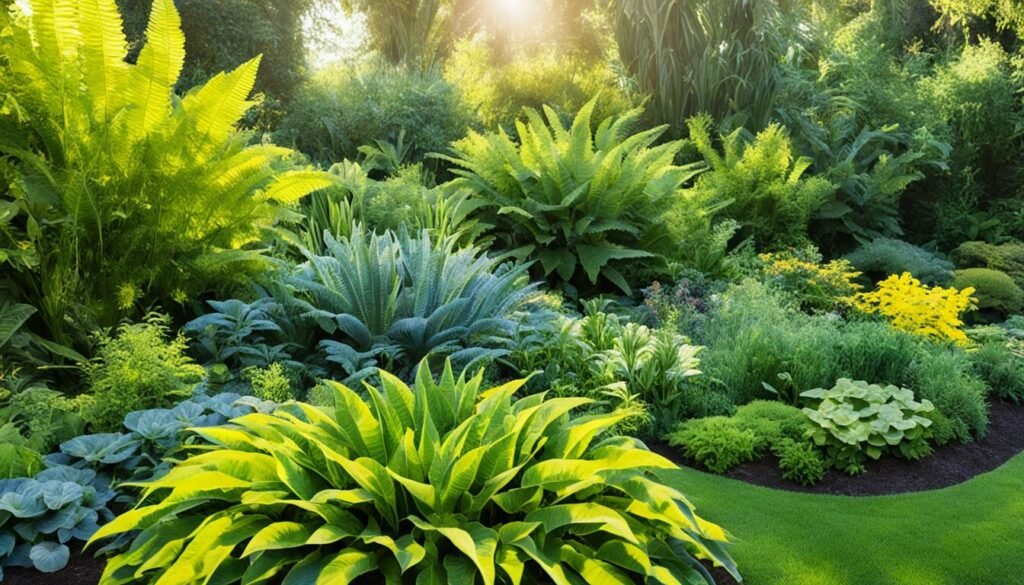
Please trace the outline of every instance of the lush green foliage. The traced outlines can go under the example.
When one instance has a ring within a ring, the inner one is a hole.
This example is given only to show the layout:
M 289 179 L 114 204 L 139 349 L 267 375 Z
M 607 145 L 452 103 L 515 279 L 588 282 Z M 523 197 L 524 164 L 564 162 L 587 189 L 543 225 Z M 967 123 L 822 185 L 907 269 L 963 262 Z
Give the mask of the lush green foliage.
M 853 296 L 862 287 L 854 281 L 861 273 L 856 272 L 848 261 L 841 259 L 823 263 L 821 256 L 813 249 L 809 252 L 801 251 L 795 252 L 791 251 L 775 254 L 762 254 L 758 257 L 761 263 L 760 275 L 767 283 L 784 291 L 796 300 L 804 310 L 830 311 L 846 307 L 851 301 Z
M 1019 312 L 1024 304 L 1024 292 L 1009 275 L 1001 271 L 984 268 L 969 268 L 969 269 L 955 271 L 955 277 L 949 286 L 959 289 L 972 289 L 976 308 L 982 312 L 991 311 L 1003 318 Z
M 281 122 L 275 136 L 279 140 L 290 144 L 324 166 L 347 160 L 359 160 L 359 148 L 379 140 L 394 143 L 401 141 L 407 148 L 406 162 L 422 161 L 427 154 L 446 150 L 450 142 L 462 137 L 468 129 L 471 118 L 456 89 L 435 72 L 411 72 L 404 69 L 382 65 L 362 69 L 344 68 L 328 69 L 319 73 L 298 90 L 288 113 Z
M 186 39 L 185 46 L 186 54 L 181 77 L 175 87 L 180 93 L 207 81 L 219 71 L 230 70 L 259 55 L 264 55 L 255 86 L 256 91 L 265 94 L 267 100 L 256 108 L 261 119 L 255 121 L 260 127 L 272 122 L 279 116 L 282 102 L 287 102 L 297 85 L 304 78 L 306 54 L 303 19 L 317 0 L 230 0 L 218 2 L 199 0 L 179 0 L 174 3 L 181 14 L 182 26 Z M 145 28 L 153 4 L 152 0 L 115 0 L 124 17 L 124 29 L 130 45 L 130 55 L 135 58 L 145 41 Z
M 115 337 L 100 337 L 96 358 L 84 366 L 93 402 L 85 411 L 85 418 L 94 430 L 111 430 L 119 426 L 125 415 L 132 411 L 169 405 L 186 397 L 191 393 L 192 386 L 202 380 L 205 371 L 185 355 L 186 339 L 180 335 L 169 339 L 169 327 L 165 318 L 153 314 L 144 322 L 119 326 Z
M 573 294 L 608 282 L 625 292 L 632 290 L 620 270 L 627 260 L 653 259 L 659 248 L 657 240 L 664 210 L 674 204 L 678 189 L 695 171 L 674 165 L 673 160 L 681 145 L 676 142 L 654 145 L 665 128 L 657 127 L 634 134 L 630 132 L 640 113 L 638 109 L 619 117 L 607 118 L 593 130 L 590 117 L 597 102 L 591 101 L 577 114 L 572 126 L 567 129 L 554 111 L 546 108 L 547 122 L 535 111 L 528 112 L 527 122 L 516 122 L 520 143 L 516 144 L 504 130 L 488 134 L 473 133 L 456 145 L 457 155 L 449 160 L 458 166 L 456 185 L 468 187 L 487 205 L 480 210 L 488 213 L 498 245 L 517 255 L 537 260 L 534 273 Z
M 714 473 L 722 473 L 741 463 L 754 460 L 756 456 L 757 437 L 752 430 L 738 428 L 726 417 L 712 417 L 692 421 L 684 425 L 670 436 L 670 443 L 681 447 L 688 457 Z
M 92 471 L 59 466 L 39 472 L 34 478 L 0 479 L 0 578 L 3 578 L 3 566 L 33 567 L 42 572 L 50 573 L 63 569 L 71 555 L 67 543 L 72 540 L 88 540 L 97 529 L 101 521 L 109 521 L 113 516 L 106 504 L 114 497 L 105 480 Z
M 683 120 L 704 112 L 720 119 L 733 113 L 749 118 L 752 126 L 761 127 L 767 124 L 777 84 L 774 69 L 775 61 L 785 50 L 771 30 L 778 25 L 775 3 L 769 2 L 751 2 L 744 0 L 704 0 L 689 2 L 651 2 L 644 0 L 617 0 L 612 3 L 616 20 L 616 37 L 621 60 L 636 80 L 640 90 L 653 98 L 651 114 L 658 123 L 668 123 L 681 130 Z
M 1000 271 L 1009 275 L 1018 286 L 1024 286 L 1024 244 L 1017 242 L 1009 242 L 998 245 L 977 241 L 963 243 L 952 251 L 952 259 L 962 268 L 987 268 Z
M 823 178 L 803 176 L 812 162 L 808 159 L 794 156 L 789 138 L 785 130 L 777 125 L 770 126 L 748 144 L 740 129 L 721 137 L 722 151 L 716 150 L 712 136 L 712 119 L 706 115 L 688 120 L 691 139 L 710 169 L 698 178 L 696 184 L 687 194 L 688 198 L 698 203 L 697 212 L 701 205 L 718 210 L 720 214 L 738 221 L 743 225 L 742 234 L 753 237 L 758 245 L 770 249 L 807 244 L 808 225 L 812 216 L 834 189 L 833 185 Z
M 330 338 L 319 343 L 329 362 L 336 363 L 350 380 L 373 375 L 379 363 L 408 376 L 422 359 L 447 357 L 462 365 L 502 355 L 501 341 L 509 336 L 511 327 L 507 317 L 533 290 L 525 281 L 526 266 L 505 264 L 499 259 L 486 257 L 478 247 L 458 248 L 454 239 L 432 240 L 426 232 L 413 236 L 406 233 L 366 234 L 357 227 L 351 237 L 339 240 L 325 235 L 325 252 L 305 251 L 307 262 L 297 268 L 289 281 L 297 296 L 291 301 L 303 310 L 302 317 L 314 320 Z
M 1017 402 L 1024 402 L 1024 359 L 1005 344 L 1000 342 L 983 344 L 979 349 L 970 355 L 973 370 L 978 377 L 985 381 L 990 394 L 1006 400 Z
M 893 274 L 909 273 L 924 284 L 931 286 L 947 286 L 953 277 L 954 264 L 934 253 L 903 241 L 886 238 L 880 238 L 867 243 L 845 257 L 858 270 L 875 282 L 883 280 Z
M 822 480 L 827 470 L 826 464 L 820 452 L 813 444 L 787 439 L 776 445 L 774 452 L 778 459 L 778 464 L 784 478 L 805 485 L 814 485 Z
M 506 62 L 486 39 L 474 38 L 460 42 L 445 67 L 445 76 L 461 90 L 467 102 L 476 112 L 481 122 L 488 128 L 502 127 L 510 131 L 515 128 L 515 122 L 528 109 L 541 110 L 546 104 L 564 117 L 572 116 L 596 95 L 600 95 L 594 114 L 599 120 L 632 109 L 631 100 L 620 88 L 615 74 L 603 57 L 557 49 L 553 47 L 540 48 Z
M 113 0 L 96 3 L 68 3 L 59 10 L 52 4 L 33 1 L 31 16 L 16 18 L 0 42 L 0 92 L 6 105 L 0 113 L 0 151 L 11 187 L 5 199 L 13 200 L 19 213 L 14 222 L 24 227 L 36 259 L 30 271 L 10 274 L 28 303 L 36 307 L 50 339 L 67 344 L 71 339 L 67 329 L 84 322 L 112 326 L 120 316 L 157 303 L 179 302 L 255 273 L 266 264 L 258 253 L 247 249 L 277 217 L 280 203 L 291 203 L 331 181 L 313 171 L 287 170 L 292 152 L 270 145 L 248 146 L 248 137 L 235 131 L 235 124 L 252 103 L 247 100 L 260 59 L 253 59 L 229 74 L 219 74 L 180 100 L 171 96 L 185 56 L 179 17 L 171 0 L 157 0 L 150 19 L 146 42 L 135 65 L 125 64 L 126 43 Z
M 781 450 L 794 450 L 793 458 L 800 457 L 799 449 L 789 445 L 794 442 L 804 442 L 804 436 L 809 426 L 805 416 L 797 408 L 777 402 L 755 401 L 739 408 L 732 417 L 718 416 L 694 419 L 681 424 L 669 436 L 670 443 L 681 447 L 687 456 L 714 473 L 722 473 L 741 463 L 754 460 L 770 453 L 778 455 Z
M 26 388 L 16 388 L 8 391 L 0 384 L 0 428 L 5 441 L 9 444 L 28 448 L 40 453 L 47 453 L 56 447 L 58 443 L 72 438 L 82 433 L 85 429 L 84 411 L 90 408 L 94 401 L 90 395 L 86 394 L 71 398 L 47 387 L 31 385 Z
M 684 495 L 659 483 L 650 471 L 676 467 L 628 439 L 600 436 L 622 415 L 606 415 L 569 421 L 564 415 L 587 400 L 512 397 L 522 380 L 480 393 L 481 376 L 455 379 L 449 367 L 436 384 L 424 366 L 412 390 L 391 375 L 381 374 L 382 389 L 368 388 L 369 399 L 333 383 L 337 408 L 322 410 L 295 402 L 269 416 L 251 415 L 235 419 L 232 426 L 200 430 L 200 434 L 221 447 L 183 460 L 163 478 L 143 485 L 144 503 L 97 531 L 93 540 L 141 529 L 131 550 L 110 560 L 102 581 L 105 585 L 132 580 L 140 568 L 147 582 L 190 583 L 217 573 L 227 583 L 285 575 L 285 580 L 351 580 L 363 575 L 391 580 L 461 578 L 499 584 L 544 578 L 559 583 L 598 579 L 630 584 L 637 573 L 668 583 L 712 581 L 692 560 L 698 557 L 733 567 L 721 547 L 726 537 L 720 528 L 695 516 Z
M 969 442 L 976 437 L 984 437 L 988 427 L 988 408 L 985 383 L 972 374 L 969 360 L 963 352 L 942 348 L 936 348 L 921 355 L 916 366 L 912 387 L 917 398 L 932 401 L 937 411 L 930 414 L 935 423 L 931 429 L 936 443 L 943 444 L 953 440 Z
M 838 380 L 832 389 L 820 388 L 803 392 L 801 396 L 818 402 L 815 408 L 804 408 L 804 412 L 816 426 L 809 434 L 816 444 L 825 448 L 831 463 L 851 474 L 862 473 L 864 456 L 877 460 L 889 451 L 909 459 L 917 459 L 932 453 L 927 441 L 930 437 L 928 429 L 933 422 L 926 415 L 935 409 L 928 400 L 914 401 L 914 392 L 891 385 L 885 387 L 844 378 Z

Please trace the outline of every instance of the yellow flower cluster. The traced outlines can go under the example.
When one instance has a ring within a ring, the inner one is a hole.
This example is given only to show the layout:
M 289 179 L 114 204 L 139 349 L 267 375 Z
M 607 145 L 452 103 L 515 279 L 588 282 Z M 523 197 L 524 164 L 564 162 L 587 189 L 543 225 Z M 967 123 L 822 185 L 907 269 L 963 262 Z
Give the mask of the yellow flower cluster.
M 804 308 L 823 310 L 832 310 L 838 306 L 848 304 L 861 287 L 855 280 L 860 275 L 846 259 L 836 260 L 823 264 L 802 258 L 790 252 L 774 254 L 767 253 L 758 255 L 762 265 L 762 274 L 770 282 L 796 295 Z
M 954 288 L 930 287 L 923 285 L 909 273 L 894 275 L 879 283 L 875 292 L 857 294 L 854 300 L 855 308 L 868 313 L 879 313 L 888 318 L 893 327 L 939 341 L 952 341 L 960 345 L 967 344 L 967 337 L 962 329 L 963 323 L 961 316 L 975 302 L 971 295 L 976 291 L 970 287 L 960 290 Z

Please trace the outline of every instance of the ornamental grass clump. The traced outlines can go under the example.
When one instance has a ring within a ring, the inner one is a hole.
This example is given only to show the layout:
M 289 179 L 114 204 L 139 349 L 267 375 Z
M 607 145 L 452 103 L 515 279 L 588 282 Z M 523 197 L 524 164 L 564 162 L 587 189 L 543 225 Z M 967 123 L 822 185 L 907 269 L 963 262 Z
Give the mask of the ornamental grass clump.
M 626 415 L 617 413 L 569 418 L 569 412 L 592 402 L 583 398 L 545 399 L 543 394 L 513 399 L 524 379 L 481 392 L 482 372 L 471 379 L 455 377 L 449 364 L 437 383 L 423 366 L 413 387 L 382 371 L 380 389 L 366 385 L 364 397 L 338 383 L 326 382 L 334 396 L 334 409 L 289 402 L 273 413 L 244 415 L 226 426 L 195 431 L 216 446 L 185 459 L 159 480 L 137 484 L 143 490 L 140 505 L 99 530 L 91 542 L 130 532 L 135 534 L 132 547 L 109 561 L 100 583 L 218 584 L 280 582 L 287 584 L 384 583 L 621 583 L 654 582 L 670 584 L 714 583 L 698 559 L 722 566 L 739 578 L 724 548 L 726 533 L 698 516 L 683 494 L 659 482 L 654 470 L 677 468 L 633 439 L 605 434 Z
M 951 341 L 959 345 L 967 344 L 967 337 L 963 330 L 962 314 L 972 306 L 974 289 L 969 287 L 958 290 L 954 288 L 927 287 L 907 272 L 900 275 L 893 275 L 879 283 L 876 290 L 868 293 L 858 293 L 854 298 L 854 306 L 865 313 L 877 313 L 886 317 L 894 328 L 910 332 L 938 342 Z

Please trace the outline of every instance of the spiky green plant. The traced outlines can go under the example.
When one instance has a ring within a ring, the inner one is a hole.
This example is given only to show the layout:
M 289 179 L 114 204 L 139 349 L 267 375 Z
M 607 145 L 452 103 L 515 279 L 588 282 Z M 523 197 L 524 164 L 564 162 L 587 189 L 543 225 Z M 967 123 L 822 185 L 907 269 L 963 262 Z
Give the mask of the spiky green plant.
M 184 61 L 184 39 L 173 0 L 154 0 L 144 46 L 135 64 L 126 63 L 126 42 L 114 0 L 32 0 L 30 13 L 15 12 L 0 41 L 0 159 L 11 184 L 9 197 L 21 212 L 17 217 L 35 247 L 39 265 L 19 282 L 28 302 L 36 306 L 55 340 L 65 342 L 65 320 L 77 313 L 106 326 L 155 302 L 171 302 L 204 292 L 237 275 L 250 274 L 264 264 L 259 255 L 247 249 L 276 218 L 280 207 L 332 182 L 325 174 L 293 168 L 292 151 L 267 144 L 250 147 L 249 136 L 236 130 L 236 124 L 253 103 L 248 99 L 259 65 L 258 56 L 229 74 L 219 74 L 179 99 L 172 91 Z
M 773 100 L 778 84 L 774 61 L 785 51 L 773 35 L 778 8 L 774 2 L 767 0 L 690 0 L 685 2 L 653 0 L 611 0 L 616 26 L 615 32 L 621 61 L 635 78 L 641 91 L 652 96 L 651 115 L 657 122 L 673 124 L 675 133 L 681 133 L 686 119 L 705 112 L 719 119 L 738 112 L 746 116 L 752 127 L 763 128 L 772 114 Z
M 109 561 L 100 585 L 135 583 L 182 585 L 213 581 L 221 584 L 292 583 L 436 583 L 612 583 L 625 585 L 645 581 L 669 584 L 714 583 L 699 559 L 722 566 L 738 577 L 724 546 L 727 537 L 720 527 L 699 517 L 683 494 L 661 483 L 653 471 L 676 467 L 635 440 L 603 434 L 625 415 L 608 414 L 571 419 L 567 413 L 591 401 L 580 398 L 545 399 L 539 394 L 517 400 L 512 397 L 524 380 L 480 392 L 482 373 L 469 380 L 447 368 L 437 384 L 424 366 L 411 389 L 391 375 L 381 374 L 381 389 L 367 387 L 368 399 L 339 384 L 330 383 L 336 407 L 323 409 L 292 402 L 273 413 L 237 417 L 229 426 L 196 431 L 217 447 L 185 459 L 161 479 L 142 484 L 142 503 L 99 530 L 91 541 L 139 530 L 130 549 Z
M 507 318 L 534 288 L 526 283 L 526 266 L 508 264 L 485 255 L 479 248 L 458 248 L 453 238 L 433 240 L 426 231 L 412 237 L 406 231 L 369 234 L 356 225 L 350 237 L 337 240 L 325 233 L 323 255 L 305 250 L 307 260 L 289 280 L 299 294 L 293 301 L 334 338 L 320 342 L 330 361 L 340 364 L 349 377 L 364 377 L 374 372 L 377 357 L 404 376 L 424 358 L 449 356 L 460 365 L 501 355 L 501 340 L 511 336 L 512 323 Z
M 527 120 L 517 122 L 519 144 L 502 130 L 486 134 L 473 133 L 455 145 L 456 156 L 447 159 L 459 167 L 454 172 L 460 176 L 453 184 L 473 190 L 487 205 L 483 208 L 495 225 L 493 232 L 499 245 L 519 256 L 537 260 L 534 273 L 571 293 L 609 282 L 627 293 L 631 290 L 621 271 L 623 262 L 655 257 L 661 219 L 682 184 L 697 173 L 696 168 L 675 166 L 674 157 L 681 147 L 680 141 L 654 145 L 667 127 L 657 127 L 634 134 L 630 131 L 641 112 L 637 110 L 605 119 L 593 130 L 590 118 L 596 103 L 594 99 L 578 113 L 571 127 L 566 127 L 552 109 L 545 108 L 547 122 L 535 111 L 527 111 Z

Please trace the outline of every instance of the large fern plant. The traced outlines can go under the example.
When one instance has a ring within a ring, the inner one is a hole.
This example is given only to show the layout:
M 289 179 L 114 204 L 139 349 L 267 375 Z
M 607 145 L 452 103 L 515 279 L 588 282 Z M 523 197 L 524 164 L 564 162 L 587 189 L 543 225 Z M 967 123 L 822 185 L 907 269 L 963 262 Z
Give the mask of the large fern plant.
M 305 251 L 308 260 L 289 281 L 299 295 L 293 300 L 333 338 L 320 342 L 328 360 L 340 365 L 347 376 L 361 378 L 371 374 L 381 362 L 405 376 L 424 358 L 448 356 L 461 366 L 503 354 L 502 341 L 511 335 L 512 325 L 508 317 L 534 288 L 527 283 L 526 265 L 512 265 L 487 256 L 479 248 L 457 248 L 454 237 L 433 241 L 426 230 L 415 236 L 404 231 L 367 234 L 357 225 L 350 237 L 339 240 L 325 232 L 325 255 Z
M 624 415 L 610 414 L 570 419 L 568 413 L 590 401 L 580 398 L 545 399 L 541 394 L 514 400 L 522 379 L 480 393 L 481 377 L 456 379 L 449 366 L 437 384 L 424 366 L 412 389 L 393 376 L 381 374 L 381 389 L 367 387 L 368 398 L 332 382 L 335 406 L 326 410 L 291 402 L 270 415 L 252 414 L 235 419 L 230 426 L 196 431 L 218 447 L 186 458 L 161 479 L 142 484 L 143 502 L 98 531 L 92 541 L 139 530 L 130 549 L 109 561 L 100 584 L 151 583 L 171 585 L 213 582 L 223 585 L 280 582 L 287 584 L 404 583 L 562 584 L 655 582 L 666 584 L 714 583 L 699 559 L 737 571 L 723 547 L 727 537 L 721 528 L 700 518 L 682 493 L 661 483 L 653 471 L 676 466 L 632 439 L 603 434 Z
M 34 244 L 39 264 L 20 285 L 30 303 L 36 306 L 56 339 L 63 339 L 65 320 L 77 303 L 84 307 L 83 314 L 101 324 L 111 324 L 128 311 L 160 301 L 182 300 L 237 275 L 250 273 L 261 265 L 261 257 L 247 249 L 275 219 L 279 207 L 331 182 L 325 174 L 291 168 L 292 151 L 271 145 L 249 146 L 249 137 L 235 130 L 237 122 L 252 104 L 248 99 L 260 64 L 258 56 L 227 75 L 222 73 L 180 98 L 172 92 L 184 61 L 184 39 L 173 0 L 154 0 L 146 35 L 147 41 L 135 64 L 126 63 L 126 42 L 114 0 L 33 0 L 27 3 L 31 10 L 2 17 L 8 24 L 0 38 L 0 163 L 11 185 L 7 196 L 21 211 L 17 217 Z
M 553 110 L 546 108 L 547 123 L 536 111 L 528 111 L 526 122 L 517 122 L 519 144 L 502 130 L 487 134 L 472 133 L 456 145 L 456 156 L 447 159 L 458 166 L 456 184 L 469 188 L 489 205 L 484 208 L 495 225 L 494 233 L 499 243 L 518 256 L 536 259 L 535 273 L 571 293 L 609 283 L 627 293 L 631 290 L 621 270 L 626 262 L 646 261 L 656 256 L 658 231 L 662 216 L 684 182 L 697 172 L 691 167 L 678 167 L 672 162 L 682 143 L 654 144 L 667 127 L 658 127 L 634 134 L 629 133 L 641 112 L 637 110 L 602 121 L 595 131 L 590 120 L 596 101 L 591 101 L 578 113 L 571 127 L 566 128 Z

